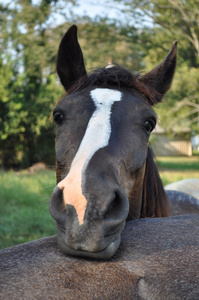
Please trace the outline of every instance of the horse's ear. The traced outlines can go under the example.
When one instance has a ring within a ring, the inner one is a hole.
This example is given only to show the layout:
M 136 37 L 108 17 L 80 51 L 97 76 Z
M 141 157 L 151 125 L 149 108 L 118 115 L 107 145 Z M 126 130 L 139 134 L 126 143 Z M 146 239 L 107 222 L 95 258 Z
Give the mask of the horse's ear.
M 148 151 L 148 153 L 146 161 L 146 167 L 144 180 L 143 184 L 142 203 L 141 214 L 141 218 L 150 217 L 165 217 L 169 215 L 169 206 L 167 196 L 160 178 L 159 173 L 154 161 L 154 156 L 151 148 L 149 146 Z
M 151 86 L 158 94 L 158 98 L 157 102 L 161 101 L 161 100 L 164 95 L 169 89 L 171 85 L 175 70 L 177 58 L 177 41 L 175 41 L 172 46 L 168 54 L 162 62 L 149 72 L 145 74 L 142 78 L 142 81 L 147 85 Z
M 78 42 L 77 35 L 77 27 L 73 24 L 68 30 L 62 39 L 62 40 L 59 47 L 57 58 L 57 71 L 60 78 L 61 82 L 64 87 L 66 91 L 69 91 L 74 84 L 81 78 L 85 75 L 86 75 L 86 73 L 83 56 L 81 48 Z

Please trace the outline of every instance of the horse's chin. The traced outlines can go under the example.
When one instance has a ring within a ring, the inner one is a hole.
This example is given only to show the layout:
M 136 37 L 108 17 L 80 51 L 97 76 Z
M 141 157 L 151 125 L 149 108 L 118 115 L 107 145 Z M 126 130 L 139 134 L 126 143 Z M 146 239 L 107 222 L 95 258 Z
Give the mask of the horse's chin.
M 58 246 L 62 252 L 68 255 L 72 256 L 89 258 L 98 259 L 100 260 L 107 259 L 111 258 L 115 253 L 119 247 L 121 241 L 121 237 L 120 235 L 113 241 L 104 249 L 100 251 L 96 252 L 92 252 L 80 250 L 76 250 L 71 248 L 66 245 L 61 235 L 59 233 L 57 237 L 57 242 Z

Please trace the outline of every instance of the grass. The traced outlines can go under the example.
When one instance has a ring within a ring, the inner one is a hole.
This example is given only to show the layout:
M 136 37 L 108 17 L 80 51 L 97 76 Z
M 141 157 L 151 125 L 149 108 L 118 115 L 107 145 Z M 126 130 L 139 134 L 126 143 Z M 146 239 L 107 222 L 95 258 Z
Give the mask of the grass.
M 56 230 L 54 221 L 49 213 L 48 206 L 50 196 L 56 183 L 55 176 L 55 171 L 43 171 L 33 174 L 9 172 L 0 172 L 0 180 L 1 184 L 0 195 L 0 248 L 8 247 L 17 244 L 25 242 L 42 237 L 56 234 Z
M 49 199 L 56 182 L 55 175 L 55 171 L 49 170 L 33 173 L 21 172 L 17 173 L 13 172 L 0 172 L 0 180 L 1 184 L 0 193 L 0 249 L 39 238 L 56 234 L 56 229 L 54 221 L 49 213 L 48 207 Z M 161 177 L 164 185 L 187 178 L 199 178 L 199 156 L 194 156 L 192 157 L 157 157 L 157 163 L 159 167 Z
M 196 156 L 188 157 L 183 157 L 185 156 L 179 157 L 180 156 L 168 157 L 157 157 L 157 160 L 160 166 L 161 167 L 165 169 L 174 170 L 185 170 L 194 171 L 194 170 L 198 172 L 199 170 L 199 157 L 197 154 Z
M 164 185 L 170 184 L 170 183 L 182 180 L 184 179 L 193 178 L 199 179 L 199 157 L 197 154 L 196 156 L 188 157 L 157 157 L 157 163 L 160 174 L 162 180 Z

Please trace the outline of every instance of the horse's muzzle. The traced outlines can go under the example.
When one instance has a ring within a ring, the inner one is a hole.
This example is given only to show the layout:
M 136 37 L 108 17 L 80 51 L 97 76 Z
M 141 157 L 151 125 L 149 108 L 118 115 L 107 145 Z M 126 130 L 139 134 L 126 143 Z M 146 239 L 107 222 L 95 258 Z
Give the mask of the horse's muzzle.
M 106 201 L 99 200 L 98 198 L 96 208 L 93 200 L 88 201 L 84 220 L 83 224 L 79 225 L 78 217 L 75 208 L 71 205 L 65 205 L 63 199 L 63 192 L 57 185 L 52 194 L 50 201 L 50 212 L 53 218 L 55 219 L 58 233 L 58 246 L 61 251 L 69 255 L 84 257 L 89 257 L 97 259 L 108 259 L 116 252 L 120 244 L 121 238 L 121 234 L 124 228 L 129 209 L 128 199 L 122 190 L 117 187 L 117 191 L 113 193 L 107 193 Z
M 112 257 L 117 250 L 120 244 L 121 240 L 121 235 L 120 235 L 104 249 L 100 251 L 94 252 L 78 250 L 75 250 L 67 246 L 62 237 L 58 232 L 57 240 L 58 246 L 61 250 L 62 252 L 72 256 L 83 257 L 87 257 L 97 259 L 108 259 Z

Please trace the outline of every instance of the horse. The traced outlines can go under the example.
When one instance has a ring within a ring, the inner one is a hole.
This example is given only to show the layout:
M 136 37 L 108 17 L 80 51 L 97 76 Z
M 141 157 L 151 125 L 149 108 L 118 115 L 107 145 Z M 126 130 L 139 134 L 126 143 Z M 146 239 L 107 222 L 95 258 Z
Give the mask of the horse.
M 122 300 L 126 299 L 139 300 L 199 300 L 199 275 L 198 271 L 199 263 L 199 215 L 184 215 L 164 218 L 143 218 L 127 222 L 126 226 L 122 234 L 121 244 L 117 252 L 108 260 L 97 260 L 85 258 L 67 256 L 58 249 L 57 245 L 56 236 L 44 238 L 1 250 L 0 255 L 0 299 L 7 300 L 24 300 L 29 299 L 56 300 L 77 300 L 81 299 L 94 300 L 104 299 L 109 300 L 115 299 Z
M 185 179 L 180 181 L 172 183 L 164 187 L 165 190 L 169 200 L 170 211 L 170 215 L 175 216 L 173 215 L 192 214 L 199 214 L 199 179 Z
M 176 64 L 177 41 L 173 43 L 172 47 L 163 61 L 149 72 L 143 75 L 139 73 L 132 73 L 117 65 L 109 66 L 95 70 L 91 74 L 87 74 L 82 51 L 77 38 L 77 28 L 74 24 L 67 31 L 60 43 L 57 58 L 57 72 L 66 93 L 56 106 L 53 112 L 53 117 L 57 127 L 57 132 L 55 144 L 57 184 L 54 189 L 49 204 L 51 216 L 55 219 L 58 235 L 57 242 L 61 251 L 69 255 L 88 257 L 96 259 L 107 259 L 114 255 L 120 245 L 121 237 L 126 221 L 149 217 L 166 217 L 169 213 L 168 199 L 163 187 L 154 159 L 153 153 L 149 143 L 149 137 L 156 124 L 156 116 L 153 110 L 153 106 L 159 103 L 171 85 L 175 70 Z
M 100 69 L 88 77 L 85 71 L 81 49 L 77 40 L 77 28 L 73 25 L 63 38 L 59 49 L 57 65 L 59 76 L 68 94 L 58 104 L 54 112 L 54 119 L 57 124 L 56 152 L 57 162 L 57 183 L 50 200 L 50 212 L 56 221 L 58 235 L 37 240 L 5 249 L 0 251 L 0 299 L 38 299 L 49 300 L 102 299 L 165 300 L 169 299 L 182 300 L 199 300 L 198 275 L 199 233 L 199 216 L 189 215 L 168 217 L 168 201 L 153 160 L 153 153 L 148 143 L 149 135 L 155 125 L 155 116 L 151 107 L 160 101 L 170 86 L 175 69 L 176 59 L 176 42 L 172 47 L 164 61 L 153 70 L 145 75 L 134 75 L 118 67 Z M 78 186 L 73 194 L 74 185 Z

